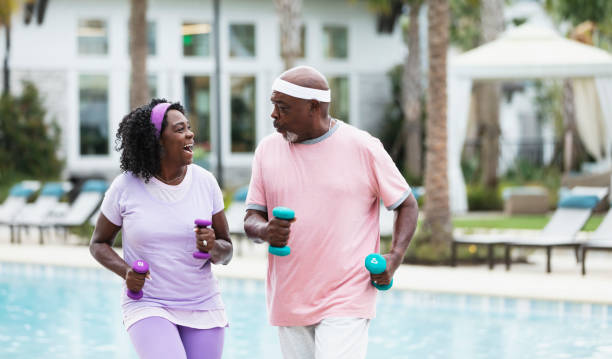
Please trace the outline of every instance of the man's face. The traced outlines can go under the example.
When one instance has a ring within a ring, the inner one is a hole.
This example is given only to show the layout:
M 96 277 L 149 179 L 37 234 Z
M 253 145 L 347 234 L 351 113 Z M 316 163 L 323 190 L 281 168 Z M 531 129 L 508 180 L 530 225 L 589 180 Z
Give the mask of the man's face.
M 274 120 L 273 124 L 277 132 L 281 133 L 287 142 L 299 142 L 304 136 L 304 134 L 309 132 L 312 125 L 311 116 L 309 109 L 309 101 L 301 100 L 277 91 L 272 92 L 271 101 L 274 107 L 271 116 Z

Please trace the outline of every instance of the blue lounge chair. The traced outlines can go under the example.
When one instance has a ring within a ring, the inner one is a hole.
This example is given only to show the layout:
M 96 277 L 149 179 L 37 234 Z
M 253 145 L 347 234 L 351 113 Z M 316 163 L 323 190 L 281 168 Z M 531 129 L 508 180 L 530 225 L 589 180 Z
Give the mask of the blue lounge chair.
M 66 239 L 67 234 L 67 229 L 71 227 L 76 227 L 85 224 L 90 217 L 94 214 L 99 207 L 105 193 L 109 186 L 107 180 L 91 179 L 84 182 L 77 196 L 71 204 L 63 203 L 50 213 L 52 214 L 39 226 L 42 228 L 49 227 L 62 228 Z
M 577 254 L 580 243 L 576 241 L 575 237 L 591 215 L 594 207 L 608 194 L 608 189 L 600 187 L 576 187 L 567 193 L 566 197 L 562 198 L 552 217 L 542 231 L 533 237 L 518 239 L 511 235 L 506 234 L 494 235 L 467 235 L 454 237 L 451 247 L 451 265 L 455 267 L 456 263 L 457 246 L 462 245 L 486 245 L 488 250 L 488 260 L 489 270 L 494 268 L 494 248 L 498 245 L 505 245 L 505 261 L 507 271 L 511 266 L 511 250 L 515 247 L 526 247 L 545 248 L 547 255 L 547 272 L 551 272 L 551 256 L 553 247 L 573 247 Z
M 50 182 L 45 184 L 41 190 L 39 195 L 35 202 L 25 205 L 14 218 L 10 224 L 13 234 L 15 233 L 14 229 L 16 229 L 16 237 L 10 240 L 21 242 L 21 229 L 32 226 L 41 228 L 41 225 L 46 221 L 51 211 L 58 206 L 61 197 L 71 189 L 72 185 L 68 182 Z M 39 242 L 42 244 L 43 238 L 41 229 Z
M 23 208 L 27 203 L 27 201 L 33 197 L 36 192 L 40 189 L 40 182 L 36 181 L 23 181 L 10 188 L 9 195 L 0 207 L 0 224 L 9 225 L 12 223 L 15 217 Z M 14 234 L 11 233 L 11 243 L 13 240 Z M 11 232 L 13 228 L 11 226 Z
M 608 193 L 608 188 L 600 187 L 576 187 L 570 191 L 569 195 L 559 201 L 558 208 L 549 222 L 537 237 L 533 238 L 523 238 L 505 242 L 505 257 L 506 269 L 509 270 L 511 266 L 511 262 L 510 257 L 512 248 L 519 247 L 545 248 L 547 257 L 546 269 L 547 273 L 551 273 L 551 256 L 553 247 L 570 247 L 575 249 L 577 261 L 580 259 L 578 254 L 581 243 L 576 240 L 576 234 L 580 231 L 591 215 L 594 208 Z

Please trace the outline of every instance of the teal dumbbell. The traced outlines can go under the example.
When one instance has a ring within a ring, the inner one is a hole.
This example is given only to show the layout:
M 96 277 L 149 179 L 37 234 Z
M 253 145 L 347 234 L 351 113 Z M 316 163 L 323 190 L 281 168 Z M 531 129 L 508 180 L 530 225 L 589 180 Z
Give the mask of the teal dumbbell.
M 383 273 L 386 269 L 387 265 L 386 260 L 383 256 L 377 253 L 372 253 L 365 258 L 365 266 L 367 270 L 373 274 L 378 274 Z M 386 285 L 380 285 L 372 281 L 372 285 L 379 290 L 387 290 L 391 288 L 393 284 L 393 278 L 390 283 Z
M 295 218 L 295 212 L 289 208 L 285 207 L 275 207 L 272 213 L 275 218 L 283 220 L 291 220 Z M 273 246 L 269 246 L 268 250 L 270 254 L 278 256 L 286 256 L 290 254 L 290 246 L 279 247 Z

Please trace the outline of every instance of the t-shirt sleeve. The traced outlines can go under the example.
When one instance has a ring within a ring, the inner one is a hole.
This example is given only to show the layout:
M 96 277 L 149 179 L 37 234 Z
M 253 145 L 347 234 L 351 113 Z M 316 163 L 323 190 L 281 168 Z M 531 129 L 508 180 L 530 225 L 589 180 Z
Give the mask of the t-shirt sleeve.
M 247 209 L 251 209 L 261 211 L 267 213 L 267 208 L 264 184 L 261 169 L 261 145 L 255 151 L 253 162 L 250 182 L 246 201 Z
M 385 150 L 382 144 L 378 139 L 374 139 L 370 144 L 371 164 L 373 174 L 375 182 L 375 186 L 378 196 L 382 199 L 385 206 L 388 210 L 395 210 L 411 193 L 411 189 L 393 161 L 390 156 Z
M 213 215 L 218 213 L 224 209 L 224 204 L 223 195 L 219 185 L 215 177 L 211 174 L 211 190 L 210 188 L 211 194 L 213 207 Z
M 124 188 L 123 184 L 126 181 L 122 181 L 122 176 L 118 176 L 112 183 L 109 188 L 106 192 L 103 199 L 101 206 L 101 212 L 109 221 L 118 226 L 122 226 L 121 206 L 120 201 L 121 195 Z

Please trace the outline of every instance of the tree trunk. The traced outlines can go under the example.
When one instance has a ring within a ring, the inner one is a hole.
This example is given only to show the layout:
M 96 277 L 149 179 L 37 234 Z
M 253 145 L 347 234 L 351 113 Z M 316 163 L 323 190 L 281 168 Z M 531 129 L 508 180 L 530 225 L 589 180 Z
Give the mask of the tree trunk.
M 496 82 L 488 82 L 476 85 L 477 114 L 479 133 L 482 133 L 481 142 L 481 154 L 482 182 L 486 187 L 493 188 L 497 186 L 497 173 L 499 156 L 500 152 L 499 145 L 499 139 L 501 132 L 499 122 L 500 83 Z M 482 44 L 495 40 L 503 30 L 504 26 L 503 12 L 504 0 L 483 0 L 481 3 L 481 24 Z
M 149 91 L 147 77 L 147 58 L 148 52 L 146 12 L 147 14 L 147 0 L 131 0 L 131 10 L 129 22 L 130 42 L 131 75 L 130 84 L 130 104 L 131 108 L 138 107 L 149 102 Z
M 302 5 L 302 0 L 275 0 L 280 25 L 281 45 L 281 55 L 286 70 L 287 69 L 294 67 L 296 58 L 298 57 L 300 50 L 300 32 L 301 24 L 300 17 Z
M 563 115 L 564 125 L 563 148 L 564 157 L 563 158 L 563 169 L 566 174 L 578 167 L 578 155 L 581 150 L 581 146 L 577 131 L 575 115 L 573 86 L 571 80 L 567 79 L 563 81 Z
M 10 94 L 10 73 L 9 62 L 11 31 L 11 21 L 10 16 L 4 27 L 5 31 L 5 53 L 3 65 L 3 90 L 2 92 L 3 96 Z
M 406 36 L 404 36 L 409 52 L 404 63 L 403 80 L 403 98 L 404 126 L 403 137 L 406 141 L 404 147 L 404 167 L 410 175 L 417 177 L 422 177 L 422 155 L 421 98 L 422 93 L 421 78 L 420 44 L 419 33 L 419 14 L 421 7 L 421 1 L 414 1 L 410 9 L 410 20 Z
M 481 160 L 481 167 L 482 173 L 481 180 L 483 185 L 489 188 L 495 188 L 497 185 L 497 174 L 499 154 L 499 139 L 501 132 L 499 122 L 500 85 L 496 82 L 480 82 L 473 87 L 476 94 L 476 104 L 478 123 L 478 133 L 480 138 Z
M 448 0 L 430 0 L 428 16 L 429 80 L 427 99 L 427 122 L 425 183 L 426 193 L 424 230 L 430 233 L 431 245 L 442 253 L 448 251 L 450 243 L 452 228 L 450 219 L 447 162 L 447 85 L 446 81 L 447 59 L 447 53 L 449 42 L 449 5 Z

